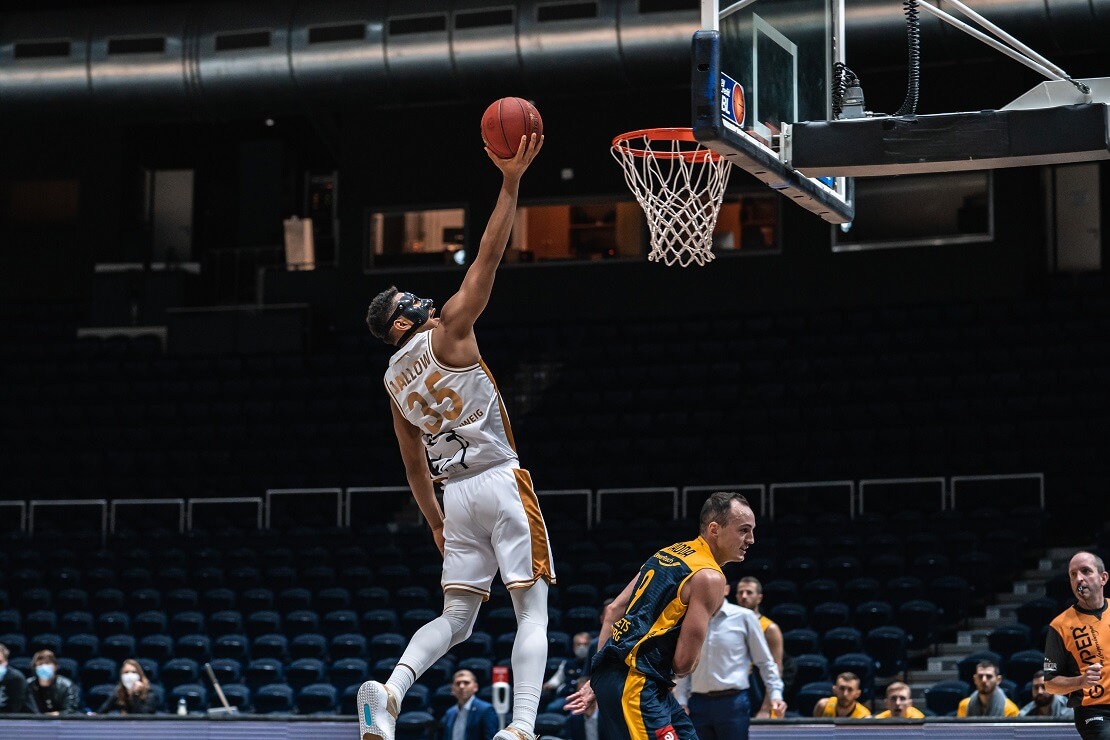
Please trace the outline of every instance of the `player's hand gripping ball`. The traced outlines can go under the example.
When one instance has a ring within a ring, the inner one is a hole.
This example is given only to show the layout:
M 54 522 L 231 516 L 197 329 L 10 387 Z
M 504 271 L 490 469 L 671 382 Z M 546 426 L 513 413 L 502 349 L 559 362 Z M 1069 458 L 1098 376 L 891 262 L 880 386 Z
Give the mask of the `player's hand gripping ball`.
M 529 101 L 515 97 L 506 97 L 494 101 L 483 114 L 481 124 L 481 134 L 486 147 L 496 156 L 503 159 L 512 158 L 517 152 L 522 136 L 543 135 L 543 121 L 538 111 Z

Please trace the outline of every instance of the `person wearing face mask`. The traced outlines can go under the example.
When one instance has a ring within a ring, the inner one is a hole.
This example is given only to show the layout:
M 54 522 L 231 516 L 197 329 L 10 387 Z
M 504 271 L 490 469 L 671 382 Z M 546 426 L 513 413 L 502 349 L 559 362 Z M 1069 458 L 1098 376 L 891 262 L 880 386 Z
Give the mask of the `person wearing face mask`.
M 36 652 L 32 659 L 32 665 L 35 675 L 27 680 L 27 710 L 32 713 L 53 715 L 74 714 L 80 712 L 81 693 L 77 685 L 66 677 L 58 674 L 56 657 L 50 649 Z
M 0 714 L 24 713 L 26 701 L 26 679 L 22 673 L 9 665 L 8 660 L 11 651 L 4 645 L 0 644 Z
M 573 691 L 579 680 L 588 677 L 589 663 L 592 653 L 593 638 L 589 632 L 579 632 L 573 636 L 573 660 L 563 660 L 559 667 L 549 680 L 543 685 L 544 694 L 554 694 L 563 697 Z
M 150 690 L 150 684 L 140 664 L 136 660 L 128 659 L 123 662 L 120 671 L 120 681 L 113 695 L 108 698 L 99 709 L 97 713 L 102 714 L 113 712 L 118 712 L 122 714 L 154 714 L 156 710 L 155 699 Z

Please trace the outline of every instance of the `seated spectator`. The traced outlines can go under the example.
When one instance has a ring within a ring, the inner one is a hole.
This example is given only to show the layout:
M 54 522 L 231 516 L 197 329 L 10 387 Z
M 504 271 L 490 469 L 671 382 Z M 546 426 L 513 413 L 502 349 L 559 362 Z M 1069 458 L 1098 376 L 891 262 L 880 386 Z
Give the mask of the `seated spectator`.
M 818 701 L 814 708 L 813 717 L 867 718 L 871 716 L 870 710 L 857 700 L 861 696 L 860 679 L 855 673 L 845 672 L 838 675 L 832 689 L 835 695 Z
M 80 709 L 81 696 L 79 687 L 71 680 L 58 674 L 55 654 L 49 650 L 41 650 L 32 657 L 32 667 L 36 676 L 27 679 L 27 711 L 31 713 L 54 715 L 79 713 Z
M 960 702 L 957 711 L 957 717 L 973 717 L 977 716 L 992 717 L 1013 717 L 1019 715 L 1019 707 L 998 687 L 1003 677 L 996 666 L 990 661 L 985 660 L 978 663 L 973 678 L 977 690 Z
M 591 657 L 591 647 L 594 642 L 589 632 L 580 632 L 574 635 L 572 646 L 575 659 L 562 661 L 559 668 L 543 686 L 543 693 L 547 695 L 566 696 L 570 694 L 579 679 L 588 676 L 589 666 Z
M 1045 684 L 1045 675 L 1043 670 L 1034 673 L 1031 683 L 1031 687 L 1033 700 L 1021 708 L 1019 714 L 1023 716 L 1034 716 L 1049 717 L 1074 721 L 1074 709 L 1067 706 L 1067 696 L 1048 694 Z
M 444 717 L 444 725 L 443 740 L 491 740 L 500 728 L 500 722 L 491 704 L 475 697 L 479 687 L 475 675 L 470 670 L 462 669 L 454 674 L 451 690 L 457 701 L 457 705 L 448 709 Z
M 901 718 L 922 719 L 925 715 L 919 710 L 914 707 L 910 689 L 907 684 L 900 682 L 893 682 L 886 688 L 886 698 L 887 710 L 874 715 L 874 719 Z
M 96 712 L 100 714 L 115 712 L 123 714 L 152 714 L 156 713 L 155 698 L 150 690 L 150 684 L 140 664 L 131 658 L 123 662 L 120 669 L 120 681 L 113 695 L 109 697 Z
M 0 714 L 24 713 L 26 701 L 26 679 L 22 673 L 8 664 L 9 650 L 5 645 L 0 644 Z

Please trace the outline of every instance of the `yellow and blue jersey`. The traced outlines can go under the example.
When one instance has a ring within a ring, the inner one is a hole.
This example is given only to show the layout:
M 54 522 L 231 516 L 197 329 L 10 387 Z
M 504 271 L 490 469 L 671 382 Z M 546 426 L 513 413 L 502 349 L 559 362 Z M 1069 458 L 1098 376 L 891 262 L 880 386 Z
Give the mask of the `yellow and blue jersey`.
M 669 684 L 673 682 L 673 660 L 680 629 L 688 607 L 679 596 L 682 586 L 697 571 L 707 568 L 721 572 L 720 566 L 713 557 L 707 542 L 699 537 L 694 541 L 676 543 L 655 553 L 642 567 L 624 616 L 614 623 L 611 638 L 595 658 L 595 665 L 608 659 L 617 659 L 644 675 Z

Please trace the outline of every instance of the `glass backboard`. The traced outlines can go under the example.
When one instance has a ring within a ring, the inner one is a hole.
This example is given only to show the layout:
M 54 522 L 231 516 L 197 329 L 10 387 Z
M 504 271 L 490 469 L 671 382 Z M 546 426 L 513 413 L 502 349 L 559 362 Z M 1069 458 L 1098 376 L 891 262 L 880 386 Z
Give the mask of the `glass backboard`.
M 702 30 L 695 34 L 693 45 L 692 93 L 693 127 L 695 137 L 785 196 L 832 223 L 849 223 L 853 217 L 851 180 L 847 178 L 810 178 L 792 168 L 789 161 L 789 126 L 798 121 L 830 121 L 832 108 L 833 63 L 844 59 L 843 0 L 740 0 L 736 2 L 702 0 Z

